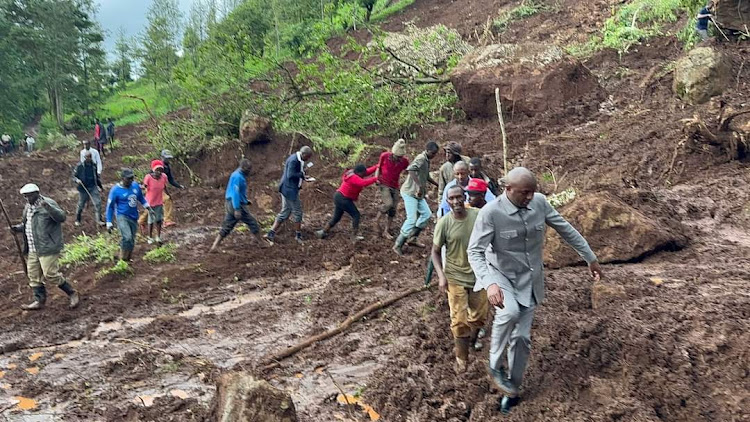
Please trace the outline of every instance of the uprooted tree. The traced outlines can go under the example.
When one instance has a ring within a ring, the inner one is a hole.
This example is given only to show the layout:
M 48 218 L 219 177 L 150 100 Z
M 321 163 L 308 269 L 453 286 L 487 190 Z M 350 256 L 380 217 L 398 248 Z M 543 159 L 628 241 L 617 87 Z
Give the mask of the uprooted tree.
M 719 154 L 730 160 L 745 158 L 750 150 L 748 143 L 750 139 L 750 110 L 736 110 L 729 105 L 722 107 L 717 123 L 712 124 L 713 129 L 709 128 L 709 124 L 697 114 L 693 118 L 681 120 L 684 125 L 683 130 L 689 142 L 696 144 L 718 149 Z

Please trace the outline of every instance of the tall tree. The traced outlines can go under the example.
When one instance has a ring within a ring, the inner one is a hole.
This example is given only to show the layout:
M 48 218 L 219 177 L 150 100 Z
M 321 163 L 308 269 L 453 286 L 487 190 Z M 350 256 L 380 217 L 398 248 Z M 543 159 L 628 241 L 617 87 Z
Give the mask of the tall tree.
M 147 13 L 148 25 L 141 39 L 141 48 L 140 52 L 141 64 L 145 72 L 144 76 L 154 82 L 170 82 L 172 68 L 177 64 L 178 58 L 177 51 L 178 51 L 182 17 L 177 4 L 176 0 L 154 0 Z
M 115 41 L 115 61 L 112 67 L 115 74 L 117 83 L 123 85 L 132 80 L 133 55 L 133 50 L 131 46 L 133 44 L 133 40 L 126 36 L 124 28 L 120 27 L 118 30 L 117 37 Z

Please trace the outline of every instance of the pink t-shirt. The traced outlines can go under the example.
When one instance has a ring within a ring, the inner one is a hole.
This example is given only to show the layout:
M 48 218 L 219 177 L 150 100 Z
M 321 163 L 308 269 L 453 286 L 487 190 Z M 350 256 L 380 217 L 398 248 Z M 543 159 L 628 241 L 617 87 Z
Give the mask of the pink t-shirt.
M 149 205 L 153 207 L 163 205 L 163 193 L 166 187 L 167 177 L 163 174 L 157 179 L 150 174 L 146 174 L 143 184 L 146 190 L 145 197 Z

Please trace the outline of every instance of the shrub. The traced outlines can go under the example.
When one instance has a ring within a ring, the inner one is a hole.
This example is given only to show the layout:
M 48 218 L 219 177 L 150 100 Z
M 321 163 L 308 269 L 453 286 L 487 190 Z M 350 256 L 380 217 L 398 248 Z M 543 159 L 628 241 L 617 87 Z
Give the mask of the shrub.
M 114 261 L 119 250 L 119 246 L 116 234 L 102 233 L 95 236 L 89 236 L 85 234 L 77 236 L 74 241 L 65 245 L 60 261 L 60 265 L 66 265 L 78 266 L 90 262 L 101 263 Z
M 167 243 L 146 253 L 142 260 L 152 263 L 163 263 L 172 262 L 176 261 L 176 257 L 175 253 L 177 248 L 175 244 L 171 243 Z

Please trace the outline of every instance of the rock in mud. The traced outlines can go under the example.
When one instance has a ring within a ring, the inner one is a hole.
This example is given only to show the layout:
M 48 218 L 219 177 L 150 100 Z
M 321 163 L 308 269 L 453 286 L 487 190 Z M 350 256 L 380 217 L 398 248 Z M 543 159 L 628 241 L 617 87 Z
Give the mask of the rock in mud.
M 247 145 L 264 142 L 268 142 L 272 140 L 272 123 L 270 119 L 258 115 L 246 110 L 243 114 L 240 123 L 240 140 Z
M 653 220 L 621 200 L 607 193 L 596 193 L 581 196 L 558 211 L 586 238 L 601 263 L 622 262 L 636 260 L 658 251 L 678 249 L 686 243 L 686 238 L 679 231 L 679 223 L 675 222 L 672 226 L 668 226 L 659 221 Z M 574 250 L 564 242 L 554 230 L 548 230 L 545 252 L 545 263 L 551 268 L 558 268 L 584 262 Z
M 212 409 L 210 421 L 217 422 L 297 422 L 298 419 L 293 401 L 288 394 L 272 386 L 264 380 L 258 380 L 249 374 L 240 372 L 224 373 L 217 382 L 217 391 L 212 403 Z
M 673 90 L 683 100 L 691 104 L 700 104 L 709 101 L 713 96 L 720 95 L 731 82 L 732 78 L 731 62 L 724 54 L 710 47 L 700 47 L 692 50 L 685 56 L 678 60 L 674 71 Z
M 598 105 L 605 97 L 604 92 L 595 76 L 576 59 L 568 55 L 560 48 L 556 46 L 539 44 L 496 44 L 476 49 L 463 57 L 449 77 L 459 97 L 459 106 L 469 118 L 482 117 L 492 117 L 497 115 L 495 95 L 495 87 L 499 88 L 504 112 L 522 113 L 530 116 L 544 111 L 589 98 Z

